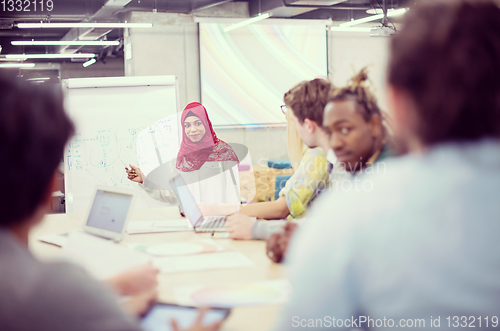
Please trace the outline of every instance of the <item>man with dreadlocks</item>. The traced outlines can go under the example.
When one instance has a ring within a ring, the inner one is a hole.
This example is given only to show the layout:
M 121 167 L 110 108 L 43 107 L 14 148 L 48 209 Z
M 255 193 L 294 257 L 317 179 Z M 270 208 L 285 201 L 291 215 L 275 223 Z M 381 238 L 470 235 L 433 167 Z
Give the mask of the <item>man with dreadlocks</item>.
M 391 154 L 388 146 L 388 131 L 384 123 L 384 117 L 374 96 L 365 85 L 367 78 L 367 69 L 364 68 L 350 80 L 349 84 L 342 88 L 332 89 L 323 115 L 323 127 L 329 138 L 329 144 L 338 160 L 330 176 L 330 190 L 338 191 L 357 190 L 371 190 L 371 182 L 359 180 L 362 173 L 371 173 L 385 171 L 384 165 L 381 161 L 385 159 Z M 297 226 L 294 222 L 286 225 L 284 232 L 274 234 L 268 239 L 267 248 L 267 256 L 275 262 L 281 262 L 288 246 L 289 241 Z
M 329 136 L 330 145 L 337 158 L 337 165 L 335 169 L 336 179 L 343 173 L 355 175 L 365 172 L 375 172 L 367 169 L 384 159 L 390 154 L 388 146 L 388 131 L 384 122 L 385 118 L 377 104 L 376 98 L 364 84 L 368 77 L 366 67 L 352 78 L 347 86 L 333 90 L 330 96 L 329 101 L 325 108 L 323 125 Z M 348 187 L 340 185 L 337 189 L 348 189 Z

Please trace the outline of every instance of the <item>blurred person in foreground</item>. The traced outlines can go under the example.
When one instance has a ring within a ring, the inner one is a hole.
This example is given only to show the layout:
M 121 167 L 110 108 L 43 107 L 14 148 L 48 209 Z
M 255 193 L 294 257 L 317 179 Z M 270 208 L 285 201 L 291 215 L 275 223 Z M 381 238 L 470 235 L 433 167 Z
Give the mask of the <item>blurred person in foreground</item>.
M 400 31 L 391 41 L 388 69 L 388 102 L 395 124 L 395 136 L 408 147 L 409 155 L 387 162 L 387 173 L 371 175 L 373 190 L 345 192 L 341 195 L 327 194 L 310 210 L 315 221 L 298 230 L 291 243 L 289 257 L 289 274 L 293 289 L 290 299 L 280 318 L 278 330 L 305 327 L 348 329 L 389 329 L 410 324 L 419 329 L 451 329 L 471 327 L 478 329 L 492 329 L 499 326 L 498 311 L 500 304 L 500 209 L 498 202 L 500 194 L 500 24 L 500 8 L 492 2 L 478 1 L 434 1 L 420 4 L 410 10 Z
M 82 269 L 69 263 L 57 262 L 45 263 L 38 260 L 30 253 L 28 246 L 30 231 L 41 222 L 51 205 L 51 194 L 57 185 L 56 170 L 63 156 L 63 150 L 74 129 L 63 108 L 63 100 L 51 90 L 21 82 L 16 76 L 0 73 L 0 141 L 0 161 L 7 175 L 2 182 L 8 188 L 1 197 L 2 216 L 0 222 L 0 330 L 19 331 L 93 331 L 131 331 L 140 330 L 138 319 L 156 299 L 158 270 L 149 265 L 131 270 L 103 283 L 93 279 Z M 201 328 L 199 318 L 196 323 L 203 331 L 218 328 L 220 323 Z M 119 306 L 119 295 L 127 297 Z M 173 321 L 173 329 L 178 329 Z

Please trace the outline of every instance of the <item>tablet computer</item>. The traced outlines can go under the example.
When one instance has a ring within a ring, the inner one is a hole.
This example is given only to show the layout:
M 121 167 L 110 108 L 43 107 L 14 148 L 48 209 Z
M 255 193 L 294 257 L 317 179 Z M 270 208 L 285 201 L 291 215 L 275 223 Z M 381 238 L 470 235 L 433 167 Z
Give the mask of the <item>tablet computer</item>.
M 197 307 L 182 306 L 173 304 L 157 303 L 146 313 L 141 322 L 141 326 L 144 331 L 171 331 L 171 320 L 176 319 L 180 329 L 188 329 L 195 321 L 199 313 Z M 209 325 L 218 321 L 226 319 L 230 313 L 230 309 L 224 308 L 212 308 L 205 313 L 203 321 L 203 325 Z

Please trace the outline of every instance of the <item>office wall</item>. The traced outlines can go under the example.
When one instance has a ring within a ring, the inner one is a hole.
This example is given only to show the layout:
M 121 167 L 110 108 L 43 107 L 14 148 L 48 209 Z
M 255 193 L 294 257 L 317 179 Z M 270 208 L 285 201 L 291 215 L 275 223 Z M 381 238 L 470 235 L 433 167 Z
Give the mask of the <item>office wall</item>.
M 390 38 L 370 37 L 368 33 L 336 32 L 329 31 L 328 36 L 329 79 L 337 86 L 344 86 L 352 76 L 367 65 L 369 69 L 369 83 L 371 83 L 375 94 L 383 110 L 386 110 L 385 89 L 385 75 L 388 53 L 388 47 Z
M 256 129 L 216 129 L 216 132 L 219 138 L 227 142 L 238 143 L 243 144 L 249 148 L 250 153 L 253 164 L 258 164 L 265 165 L 268 159 L 278 160 L 279 159 L 288 159 L 287 147 L 287 137 L 286 128 L 258 128 Z
M 125 48 L 125 76 L 163 75 L 173 74 L 178 77 L 179 89 L 179 96 L 181 107 L 192 101 L 200 101 L 200 75 L 198 26 L 192 16 L 179 14 L 131 12 L 128 18 L 129 22 L 153 22 L 154 26 L 152 29 L 130 29 L 125 34 L 125 44 L 131 44 Z M 286 129 L 278 129 L 261 128 L 257 129 L 223 129 L 217 130 L 218 136 L 226 142 L 239 143 L 246 145 L 249 149 L 253 163 L 263 162 L 269 158 L 276 159 L 287 159 L 286 142 Z M 248 10 L 247 3 L 229 3 L 212 8 L 196 13 L 196 15 L 207 17 L 213 16 L 220 17 L 248 17 Z
M 191 15 L 164 13 L 154 13 L 132 12 L 128 14 L 128 22 L 153 22 L 153 29 L 130 29 L 125 34 L 125 44 L 131 44 L 126 47 L 125 76 L 146 75 L 158 75 L 173 74 L 178 77 L 180 102 L 181 106 L 193 101 L 200 101 L 200 71 L 198 27 Z M 385 109 L 385 73 L 387 54 L 388 38 L 377 38 L 369 37 L 368 33 L 350 33 L 328 32 L 328 63 L 330 78 L 337 86 L 343 86 L 352 75 L 366 65 L 370 65 L 369 75 L 376 95 L 383 109 Z M 243 143 L 249 148 L 254 164 L 260 159 L 282 159 L 287 158 L 286 145 L 286 129 L 218 129 L 217 133 L 220 138 L 228 142 Z M 248 9 L 245 2 L 237 2 L 215 7 L 195 14 L 201 16 L 234 17 L 248 17 Z
M 62 63 L 60 69 L 61 79 L 75 78 L 98 77 L 120 77 L 125 75 L 124 68 L 124 62 L 122 58 L 107 58 L 105 64 L 99 61 L 92 65 L 88 67 L 84 68 L 81 62 L 66 62 Z
M 194 22 L 194 16 L 181 14 L 169 13 L 131 12 L 126 15 L 129 22 L 140 23 L 153 23 L 153 29 L 127 29 L 124 34 L 125 50 L 125 76 L 176 75 L 178 79 L 180 104 L 184 105 L 193 101 L 200 101 L 200 70 L 198 24 Z M 248 4 L 244 2 L 227 3 L 194 13 L 198 16 L 207 17 L 213 16 L 220 17 L 248 17 Z
M 178 79 L 180 104 L 184 105 L 192 101 L 199 101 L 200 90 L 199 85 L 199 63 L 198 28 L 191 16 L 167 13 L 130 12 L 130 22 L 152 22 L 154 27 L 150 29 L 129 29 L 125 34 L 125 76 L 175 75 Z

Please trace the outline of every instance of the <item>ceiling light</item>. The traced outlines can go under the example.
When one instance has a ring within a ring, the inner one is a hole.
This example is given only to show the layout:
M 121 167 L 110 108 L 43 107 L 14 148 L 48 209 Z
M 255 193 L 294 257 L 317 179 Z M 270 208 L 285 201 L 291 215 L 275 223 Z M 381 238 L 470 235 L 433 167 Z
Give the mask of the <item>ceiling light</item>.
M 366 10 L 366 13 L 371 15 L 382 14 L 383 14 L 383 10 L 379 8 L 374 8 Z
M 35 64 L 33 63 L 0 63 L 0 68 L 31 68 L 35 67 Z
M 72 54 L 8 54 L 4 56 L 8 59 L 29 59 L 27 58 L 36 59 L 54 59 L 58 58 L 62 59 L 79 58 L 94 58 L 96 54 L 92 53 L 76 53 Z
M 94 58 L 92 59 L 91 59 L 88 61 L 84 63 L 83 62 L 83 67 L 87 67 L 95 63 L 96 63 L 96 59 Z
M 260 14 L 257 16 L 241 22 L 234 24 L 231 25 L 223 29 L 226 32 L 245 26 L 271 17 L 272 14 L 268 13 L 264 13 L 266 14 Z
M 31 81 L 46 80 L 50 80 L 50 77 L 41 77 L 37 78 L 30 78 L 26 80 Z
M 370 16 L 360 19 L 354 20 L 340 24 L 339 26 L 342 27 L 347 27 L 355 25 L 372 21 L 382 19 L 384 18 L 384 13 Z M 406 8 L 403 8 L 395 10 L 390 10 L 387 12 L 387 16 L 390 17 L 396 16 L 404 14 L 407 10 Z
M 34 28 L 150 28 L 154 25 L 151 23 L 18 23 L 17 27 L 21 29 Z
M 17 46 L 63 46 L 67 45 L 84 46 L 117 46 L 121 43 L 118 41 L 90 41 L 92 40 L 87 41 L 83 40 L 53 41 L 37 41 L 31 40 L 33 41 L 11 41 L 11 44 Z

